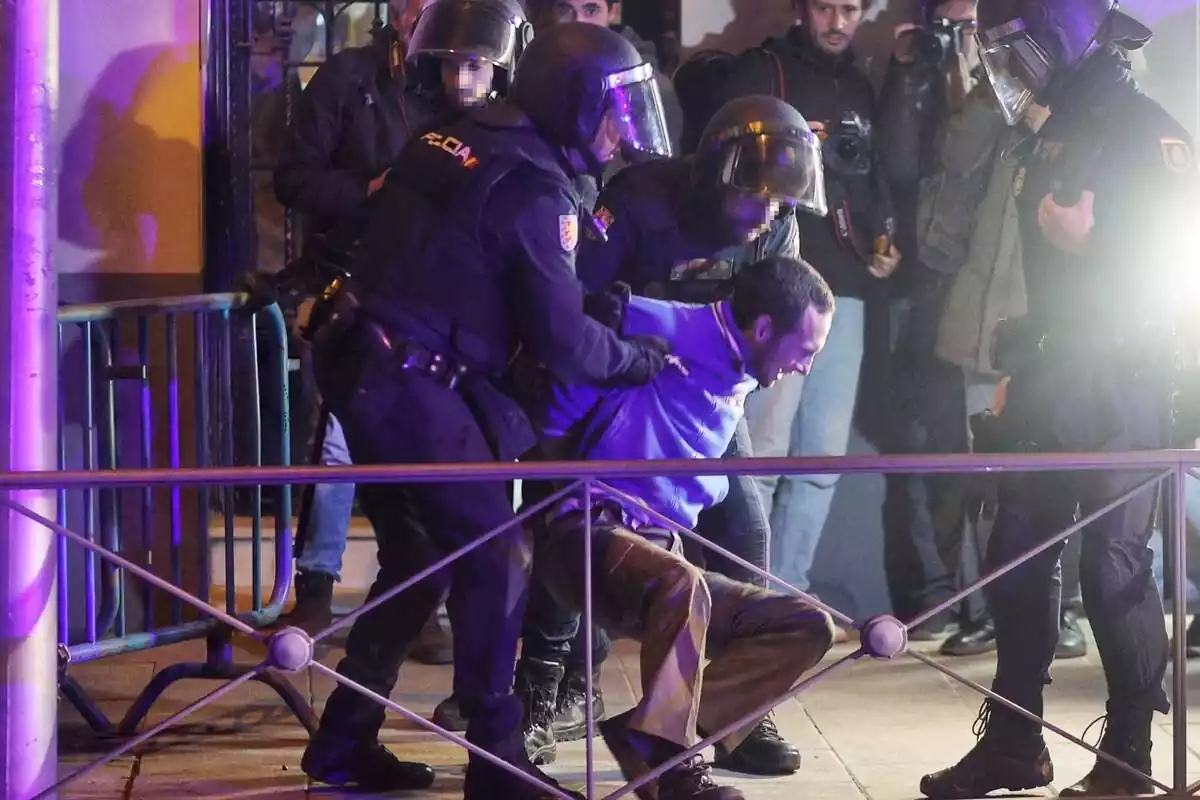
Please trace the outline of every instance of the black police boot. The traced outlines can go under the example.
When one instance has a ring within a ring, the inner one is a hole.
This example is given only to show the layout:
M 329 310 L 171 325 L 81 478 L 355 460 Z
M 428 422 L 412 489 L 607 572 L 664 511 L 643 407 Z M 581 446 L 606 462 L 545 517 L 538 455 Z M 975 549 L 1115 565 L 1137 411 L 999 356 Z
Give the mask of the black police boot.
M 558 688 L 563 677 L 564 668 L 561 664 L 534 658 L 522 658 L 517 666 L 514 690 L 517 695 L 523 698 L 525 705 L 523 732 L 525 751 L 533 765 L 552 764 L 556 757 L 556 740 L 553 728 Z
M 1052 782 L 1054 774 L 1050 755 L 1039 729 L 1006 709 L 994 705 L 985 699 L 975 726 L 978 743 L 958 763 L 946 769 L 924 776 L 920 783 L 920 792 L 933 800 L 962 800 L 982 797 L 998 789 L 1021 791 L 1047 786 Z
M 1087 640 L 1078 622 L 1075 612 L 1068 609 L 1064 609 L 1061 616 L 1059 636 L 1054 655 L 1055 659 L 1069 659 L 1082 657 L 1087 654 Z
M 296 603 L 292 610 L 281 618 L 281 624 L 297 627 L 312 635 L 326 629 L 332 622 L 332 604 L 334 576 L 325 573 L 315 572 L 297 572 L 295 579 Z
M 1099 749 L 1145 774 L 1151 773 L 1151 729 L 1153 712 L 1136 709 L 1124 709 L 1120 712 L 1109 712 Z M 1059 797 L 1116 797 L 1154 794 L 1154 786 L 1147 778 L 1136 776 L 1098 756 L 1092 770 L 1080 781 L 1062 791 Z
M 558 688 L 556 711 L 552 726 L 555 742 L 575 741 L 586 737 L 586 700 L 587 692 L 585 671 L 580 667 L 568 669 Z M 597 723 L 605 718 L 605 709 L 603 695 L 599 685 L 600 675 L 600 666 L 595 666 L 593 673 L 593 684 L 592 707 L 593 721 Z
M 457 695 L 452 694 L 436 706 L 431 719 L 433 723 L 451 732 L 466 732 L 468 723 L 462 713 Z
M 487 760 L 471 756 L 469 760 L 463 790 L 463 800 L 551 800 L 556 796 L 523 780 L 496 766 Z M 584 795 L 563 787 L 527 760 L 519 757 L 507 763 L 565 793 L 574 800 L 584 800 Z
M 939 651 L 942 655 L 953 656 L 967 656 L 984 654 L 996 650 L 994 622 L 990 618 L 980 623 L 965 627 L 945 641 Z
M 721 742 L 715 744 L 715 756 L 713 764 L 716 768 L 752 775 L 786 775 L 794 773 L 801 767 L 801 756 L 799 750 L 780 735 L 772 717 L 768 714 L 733 751 L 727 751 Z
M 411 658 L 418 662 L 429 665 L 445 665 L 453 663 L 453 640 L 448 621 L 444 615 L 443 607 L 439 607 L 430 617 L 421 631 L 418 641 L 411 654 Z
M 434 771 L 426 764 L 401 761 L 377 741 L 355 743 L 347 741 L 341 734 L 327 733 L 322 729 L 313 736 L 302 757 L 301 768 L 306 775 L 314 780 L 337 787 L 352 786 L 364 791 L 383 792 L 427 789 L 434 783 Z
M 627 781 L 632 781 L 681 752 L 683 747 L 650 735 L 627 729 L 633 709 L 599 724 L 600 733 Z M 736 788 L 719 786 L 712 780 L 711 767 L 698 753 L 634 792 L 640 800 L 744 800 L 744 795 Z

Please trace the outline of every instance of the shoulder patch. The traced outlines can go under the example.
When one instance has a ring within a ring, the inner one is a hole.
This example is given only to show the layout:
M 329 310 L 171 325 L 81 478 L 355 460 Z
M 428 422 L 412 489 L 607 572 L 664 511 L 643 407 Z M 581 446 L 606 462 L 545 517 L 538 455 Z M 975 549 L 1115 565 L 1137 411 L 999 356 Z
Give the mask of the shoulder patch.
M 1168 169 L 1178 173 L 1190 173 L 1195 171 L 1195 163 L 1191 148 L 1185 141 L 1173 138 L 1161 138 L 1160 144 L 1164 162 Z
M 578 218 L 576 214 L 565 214 L 559 216 L 559 234 L 560 244 L 565 252 L 574 252 L 578 244 L 578 235 L 579 229 L 578 222 Z

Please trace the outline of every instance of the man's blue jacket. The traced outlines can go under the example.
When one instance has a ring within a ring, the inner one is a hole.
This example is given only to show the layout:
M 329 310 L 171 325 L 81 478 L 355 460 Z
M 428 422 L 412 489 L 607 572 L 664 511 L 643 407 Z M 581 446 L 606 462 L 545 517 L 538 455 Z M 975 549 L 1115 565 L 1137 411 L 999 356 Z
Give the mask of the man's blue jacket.
M 622 336 L 653 335 L 669 340 L 678 363 L 666 367 L 652 382 L 641 387 L 604 390 L 588 385 L 557 386 L 541 420 L 546 438 L 564 438 L 570 457 L 589 460 L 632 460 L 702 458 L 719 459 L 726 452 L 738 421 L 743 417 L 745 398 L 759 384 L 745 372 L 746 342 L 735 324 L 727 300 L 705 306 L 633 297 L 626 309 L 622 326 Z M 687 528 L 693 528 L 701 511 L 719 503 L 729 490 L 726 476 L 667 477 L 623 478 L 604 481 L 615 488 L 640 499 L 646 506 Z M 633 520 L 647 521 L 643 512 L 627 505 L 625 509 Z

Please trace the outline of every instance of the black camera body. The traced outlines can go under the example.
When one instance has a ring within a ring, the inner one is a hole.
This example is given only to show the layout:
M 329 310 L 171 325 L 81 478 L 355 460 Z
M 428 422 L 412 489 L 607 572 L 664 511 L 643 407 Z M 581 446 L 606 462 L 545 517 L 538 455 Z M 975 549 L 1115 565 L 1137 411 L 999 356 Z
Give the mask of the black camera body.
M 869 173 L 871 165 L 870 148 L 870 124 L 862 119 L 856 112 L 850 111 L 844 114 L 842 120 L 830 129 L 822 146 L 822 156 L 826 168 L 835 173 L 846 175 L 865 175 Z
M 932 67 L 940 67 L 952 56 L 956 56 L 963 51 L 965 32 L 970 23 L 962 21 L 955 21 L 936 17 L 928 26 L 915 30 L 913 34 L 912 51 L 916 60 Z

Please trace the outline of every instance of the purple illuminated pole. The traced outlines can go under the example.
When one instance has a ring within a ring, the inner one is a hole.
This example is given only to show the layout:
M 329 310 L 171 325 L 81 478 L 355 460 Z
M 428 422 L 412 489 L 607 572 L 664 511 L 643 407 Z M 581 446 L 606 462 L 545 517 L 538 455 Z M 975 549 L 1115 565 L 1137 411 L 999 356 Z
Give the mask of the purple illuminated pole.
M 56 278 L 50 253 L 56 236 L 56 148 L 53 137 L 58 83 L 58 0 L 0 0 L 0 463 L 6 471 L 55 470 L 56 464 L 57 414 Z M 5 800 L 27 800 L 54 784 L 57 771 L 56 562 L 54 533 L 16 513 L 0 511 L 0 659 L 0 792 Z M 53 519 L 56 503 L 54 492 L 21 490 L 4 495 Z

